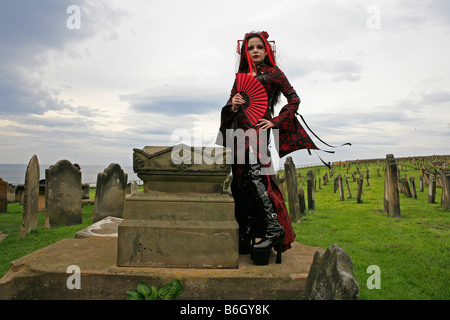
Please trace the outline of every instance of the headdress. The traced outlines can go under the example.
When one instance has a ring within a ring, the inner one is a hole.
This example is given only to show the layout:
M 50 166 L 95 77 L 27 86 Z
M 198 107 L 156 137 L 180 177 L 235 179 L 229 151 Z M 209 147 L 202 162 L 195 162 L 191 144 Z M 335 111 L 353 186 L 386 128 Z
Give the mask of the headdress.
M 246 33 L 243 40 L 237 40 L 237 53 L 239 54 L 243 53 L 246 57 L 249 64 L 250 74 L 252 74 L 253 68 L 253 64 L 250 58 L 247 48 L 247 43 L 251 35 L 255 35 L 259 36 L 263 41 L 268 58 L 270 63 L 274 66 L 276 66 L 275 57 L 276 49 L 275 40 L 268 41 L 269 34 L 265 30 L 260 32 L 254 32 Z M 243 52 L 241 52 L 241 47 L 243 47 Z

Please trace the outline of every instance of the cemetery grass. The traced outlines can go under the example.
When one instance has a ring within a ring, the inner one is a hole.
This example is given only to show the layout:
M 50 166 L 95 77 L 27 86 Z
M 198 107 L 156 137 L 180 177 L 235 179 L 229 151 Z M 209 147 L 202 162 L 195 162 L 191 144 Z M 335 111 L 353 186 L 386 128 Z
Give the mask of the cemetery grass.
M 293 224 L 296 235 L 296 241 L 306 245 L 317 246 L 325 249 L 332 244 L 337 244 L 347 252 L 352 259 L 354 275 L 360 287 L 359 300 L 450 300 L 450 271 L 449 267 L 450 255 L 450 212 L 440 208 L 441 189 L 437 187 L 436 204 L 427 203 L 428 186 L 424 187 L 424 192 L 419 192 L 419 180 L 420 172 L 408 164 L 406 174 L 415 177 L 418 199 L 410 199 L 400 193 L 401 218 L 397 219 L 383 214 L 384 173 L 380 165 L 381 177 L 377 177 L 376 167 L 375 163 L 369 165 L 370 174 L 369 187 L 364 179 L 362 203 L 356 204 L 357 187 L 350 174 L 356 170 L 353 164 L 348 175 L 345 168 L 335 167 L 335 177 L 340 172 L 348 177 L 353 198 L 349 198 L 344 180 L 345 201 L 339 200 L 339 190 L 334 194 L 332 178 L 326 186 L 317 187 L 315 196 L 316 210 L 308 210 L 303 214 L 300 222 Z M 22 220 L 23 207 L 17 203 L 8 204 L 8 213 L 0 215 L 0 230 L 8 235 L 0 244 L 0 279 L 9 269 L 12 261 L 65 238 L 73 238 L 76 232 L 92 224 L 93 205 L 83 205 L 83 224 L 73 226 L 44 229 L 45 213 L 38 213 L 38 228 L 30 233 L 25 239 L 19 239 L 19 233 Z M 377 265 L 380 269 L 381 289 L 368 289 L 367 282 L 372 274 L 367 272 L 367 268 L 372 265 Z M 329 170 L 323 166 L 312 168 L 318 178 L 318 168 L 323 174 Z M 307 169 L 297 169 L 306 176 Z M 95 195 L 95 189 L 91 189 L 91 200 Z M 300 179 L 298 184 L 307 190 Z M 362 164 L 361 169 L 365 174 L 365 168 Z
M 325 250 L 330 244 L 336 244 L 345 250 L 352 260 L 354 276 L 360 287 L 359 300 L 450 300 L 450 212 L 440 208 L 441 189 L 437 187 L 435 204 L 428 203 L 428 186 L 424 185 L 424 192 L 419 192 L 419 182 L 420 172 L 407 163 L 406 170 L 400 174 L 415 177 L 418 199 L 409 198 L 400 193 L 401 218 L 388 217 L 384 212 L 384 172 L 382 167 L 372 163 L 369 167 L 369 186 L 364 178 L 362 203 L 356 203 L 357 182 L 353 182 L 351 175 L 357 168 L 353 163 L 348 174 L 346 168 L 335 167 L 335 173 L 326 186 L 316 187 L 315 199 L 316 205 L 315 210 L 308 210 L 303 214 L 299 223 L 293 224 L 296 235 L 296 240 L 302 244 L 321 247 Z M 348 177 L 352 198 L 350 198 L 343 178 L 345 199 L 340 201 L 339 190 L 334 193 L 334 178 L 340 172 Z M 372 271 L 367 272 L 367 268 L 372 265 L 380 267 L 380 289 L 368 289 L 373 282 Z M 304 187 L 307 206 L 306 180 L 304 186 L 299 178 L 299 186 Z M 306 177 L 307 169 L 296 169 Z M 322 177 L 329 169 L 320 167 Z M 363 163 L 361 170 L 365 176 L 366 168 Z M 318 179 L 318 168 L 312 168 Z M 379 167 L 381 178 L 376 174 Z

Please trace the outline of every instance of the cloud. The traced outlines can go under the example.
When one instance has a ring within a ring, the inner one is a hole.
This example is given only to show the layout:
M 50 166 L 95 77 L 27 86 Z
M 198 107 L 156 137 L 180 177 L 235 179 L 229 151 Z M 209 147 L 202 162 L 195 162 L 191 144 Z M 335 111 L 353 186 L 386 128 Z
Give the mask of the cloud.
M 44 76 L 42 69 L 49 61 L 51 54 L 55 51 L 77 54 L 73 44 L 77 44 L 100 33 L 107 38 L 114 34 L 114 28 L 105 28 L 112 27 L 112 21 L 118 21 L 121 13 L 109 7 L 103 2 L 97 2 L 93 4 L 87 1 L 53 1 L 49 0 L 35 1 L 13 1 L 7 0 L 0 3 L 0 41 L 2 45 L 0 49 L 0 58 L 3 62 L 0 66 L 0 114 L 27 113 L 42 114 L 47 110 L 53 110 L 66 107 L 65 103 L 57 99 L 59 91 L 44 84 L 42 80 Z M 82 26 L 79 30 L 72 30 L 67 27 L 66 20 L 71 16 L 67 12 L 67 8 L 71 5 L 76 5 L 83 9 L 80 14 Z

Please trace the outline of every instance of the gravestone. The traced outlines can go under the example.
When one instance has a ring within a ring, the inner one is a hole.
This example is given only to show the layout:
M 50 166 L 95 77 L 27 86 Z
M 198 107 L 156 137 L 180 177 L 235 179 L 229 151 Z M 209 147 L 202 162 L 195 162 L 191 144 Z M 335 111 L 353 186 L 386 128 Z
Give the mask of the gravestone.
M 83 184 L 82 185 L 82 199 L 89 199 L 90 195 L 90 187 L 89 183 L 85 183 Z
M 403 180 L 403 186 L 405 195 L 409 198 L 413 197 L 412 196 L 411 190 L 409 185 L 408 180 L 405 176 L 402 180 Z
M 415 183 L 415 179 L 414 176 L 412 176 L 410 177 L 411 191 L 412 197 L 413 199 L 417 199 L 417 195 Z
M 16 187 L 13 185 L 9 183 L 7 189 L 7 199 L 8 203 L 14 203 L 15 201 L 15 197 Z
M 321 248 L 315 253 L 310 270 L 308 274 L 304 296 L 305 300 L 357 300 L 359 295 L 359 286 L 353 275 L 353 264 L 347 252 L 334 243 L 328 247 L 324 253 Z
M 63 225 L 68 226 L 82 223 L 82 210 L 81 187 L 81 173 L 69 160 L 60 160 L 54 165 L 45 170 L 45 206 L 47 220 L 50 227 Z
M 22 224 L 20 230 L 20 238 L 24 238 L 29 232 L 37 228 L 38 222 L 38 208 L 39 188 L 40 168 L 38 159 L 36 155 L 33 155 L 28 164 L 25 175 L 24 195 L 23 218 Z
M 7 193 L 8 183 L 2 179 L 0 177 L 0 213 L 7 213 L 8 204 L 7 197 Z
M 148 267 L 215 268 L 237 268 L 239 259 L 238 240 L 239 228 L 234 215 L 234 201 L 230 193 L 223 193 L 223 184 L 230 171 L 230 165 L 225 162 L 227 158 L 225 148 L 216 148 L 214 152 L 208 152 L 206 148 L 178 145 L 173 147 L 146 147 L 142 149 L 134 149 L 133 162 L 133 170 L 144 183 L 143 192 L 126 196 L 124 218 L 118 228 L 117 266 L 122 267 Z M 194 161 L 198 157 L 203 157 L 201 161 Z
M 358 203 L 362 203 L 362 199 L 361 199 L 363 191 L 363 180 L 362 173 L 360 177 L 358 180 L 358 185 L 356 201 Z
M 352 198 L 352 196 L 348 181 L 348 179 L 346 176 L 345 179 L 346 185 L 348 190 L 349 198 Z
M 432 174 L 430 174 L 429 179 L 429 185 L 428 202 L 431 203 L 435 203 L 436 187 L 436 180 L 434 175 Z
M 110 164 L 102 173 L 98 173 L 96 187 L 96 191 L 94 204 L 93 221 L 94 223 L 108 216 L 123 218 L 128 175 L 124 172 L 119 164 Z
M 285 169 L 285 179 L 287 188 L 289 211 L 291 221 L 295 223 L 300 221 L 300 208 L 298 194 L 298 180 L 294 163 L 292 157 L 288 156 L 286 160 L 284 165 Z
M 338 183 L 340 199 L 342 201 L 346 200 L 345 199 L 343 184 L 342 177 L 340 173 L 338 175 Z
M 300 213 L 305 213 L 306 209 L 306 205 L 305 198 L 304 190 L 301 186 L 298 191 L 299 202 L 300 208 Z
M 445 210 L 449 210 L 450 208 L 450 169 L 447 167 L 443 167 L 440 172 L 440 178 L 442 191 L 441 202 L 441 207 L 445 209 Z
M 24 188 L 25 188 L 24 184 L 20 184 L 16 186 L 15 198 L 15 202 L 19 202 L 21 204 L 19 205 L 24 205 Z
M 311 169 L 309 169 L 307 173 L 307 186 L 308 206 L 308 210 L 315 210 L 315 196 L 313 182 L 313 173 Z
M 401 218 L 400 209 L 399 192 L 398 188 L 397 171 L 397 166 L 393 154 L 387 154 L 386 157 L 385 183 L 384 198 L 384 212 L 388 214 L 389 216 L 393 216 L 397 218 Z

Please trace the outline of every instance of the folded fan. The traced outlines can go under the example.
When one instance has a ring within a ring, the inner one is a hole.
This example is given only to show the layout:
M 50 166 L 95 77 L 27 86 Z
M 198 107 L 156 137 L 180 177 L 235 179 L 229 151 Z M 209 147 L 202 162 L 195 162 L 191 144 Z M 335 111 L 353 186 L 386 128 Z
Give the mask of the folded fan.
M 268 101 L 267 96 L 265 89 L 261 83 L 255 77 L 248 75 L 244 73 L 236 73 L 236 84 L 237 90 L 241 95 L 246 102 L 245 104 L 240 107 L 243 109 L 245 115 L 253 127 L 259 120 L 260 120 L 265 113 L 267 108 Z

